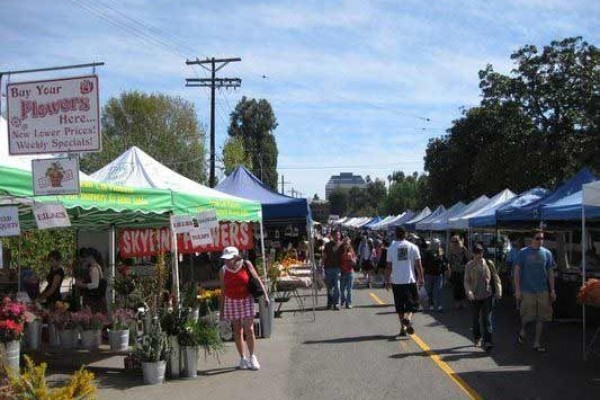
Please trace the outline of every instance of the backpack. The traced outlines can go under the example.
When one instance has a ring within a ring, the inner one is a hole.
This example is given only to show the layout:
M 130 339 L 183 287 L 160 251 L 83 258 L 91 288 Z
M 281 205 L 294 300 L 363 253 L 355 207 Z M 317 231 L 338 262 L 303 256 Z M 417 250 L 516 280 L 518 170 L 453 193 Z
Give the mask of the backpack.
M 491 291 L 493 296 L 497 295 L 496 294 L 496 284 L 495 277 L 499 277 L 498 278 L 500 289 L 500 295 L 502 292 L 502 286 L 499 275 L 495 267 L 494 263 L 490 260 L 486 260 L 486 265 L 487 265 L 491 275 Z

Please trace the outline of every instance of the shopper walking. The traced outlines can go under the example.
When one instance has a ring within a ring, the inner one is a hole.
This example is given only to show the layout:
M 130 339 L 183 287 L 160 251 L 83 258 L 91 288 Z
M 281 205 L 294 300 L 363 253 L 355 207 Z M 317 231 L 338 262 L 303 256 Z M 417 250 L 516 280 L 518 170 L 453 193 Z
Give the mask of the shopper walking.
M 341 305 L 346 307 L 348 309 L 352 309 L 352 289 L 354 274 L 354 268 L 356 267 L 357 257 L 352 247 L 350 237 L 345 237 L 340 250 L 340 264 L 341 276 L 340 280 L 341 292 Z
M 528 323 L 536 321 L 533 349 L 539 352 L 545 352 L 546 348 L 541 341 L 542 332 L 544 323 L 552 319 L 552 304 L 556 299 L 554 280 L 554 261 L 552 253 L 543 246 L 544 232 L 540 230 L 536 230 L 532 233 L 533 239 L 530 245 L 519 252 L 514 269 L 514 277 L 515 297 L 520 303 L 521 326 L 518 336 L 518 342 L 522 344 L 526 339 L 526 327 Z
M 398 225 L 395 229 L 396 240 L 388 248 L 386 259 L 387 261 L 385 282 L 387 291 L 392 289 L 394 297 L 395 308 L 400 322 L 400 331 L 399 336 L 404 338 L 408 334 L 414 334 L 414 329 L 412 323 L 412 316 L 414 312 L 418 310 L 419 304 L 418 286 L 423 286 L 423 272 L 420 254 L 418 247 L 406 240 L 406 230 L 402 227 Z
M 340 249 L 342 244 L 340 231 L 335 231 L 332 235 L 332 240 L 328 242 L 325 246 L 323 254 L 323 263 L 325 274 L 325 282 L 327 290 L 327 309 L 339 310 L 340 288 Z
M 365 278 L 365 282 L 368 288 L 372 288 L 372 283 L 374 267 L 373 260 L 376 256 L 375 255 L 374 242 L 372 238 L 368 238 L 366 233 L 364 234 L 359 249 L 360 266 Z
M 444 282 L 444 275 L 447 269 L 447 260 L 443 253 L 439 239 L 434 239 L 423 255 L 422 263 L 425 275 L 425 287 L 429 298 L 428 309 L 432 310 L 443 311 L 442 298 L 442 289 Z
M 481 325 L 483 325 L 483 347 L 487 352 L 493 347 L 492 332 L 493 334 L 492 318 L 494 299 L 499 300 L 502 296 L 502 288 L 500 278 L 492 261 L 484 259 L 484 247 L 479 243 L 475 245 L 473 252 L 474 256 L 472 260 L 467 263 L 465 268 L 464 283 L 467 298 L 471 301 L 473 314 L 472 327 L 475 347 L 481 345 L 482 332 Z
M 468 261 L 468 252 L 462 241 L 458 235 L 451 236 L 448 254 L 448 269 L 447 273 L 450 277 L 450 281 L 453 287 L 453 299 L 455 308 L 464 308 L 466 304 L 466 298 L 464 286 L 464 274 L 465 266 Z
M 225 262 L 220 272 L 221 293 L 220 304 L 220 315 L 223 320 L 231 322 L 237 351 L 240 356 L 239 369 L 260 370 L 260 364 L 256 355 L 256 344 L 254 328 L 254 300 L 248 288 L 251 276 L 259 280 L 265 295 L 267 292 L 254 267 L 248 260 L 244 260 L 240 257 L 239 250 L 235 247 L 226 247 L 223 251 L 221 258 Z M 269 296 L 264 296 L 259 300 L 269 303 Z M 244 349 L 244 341 L 248 351 L 248 357 L 246 357 Z

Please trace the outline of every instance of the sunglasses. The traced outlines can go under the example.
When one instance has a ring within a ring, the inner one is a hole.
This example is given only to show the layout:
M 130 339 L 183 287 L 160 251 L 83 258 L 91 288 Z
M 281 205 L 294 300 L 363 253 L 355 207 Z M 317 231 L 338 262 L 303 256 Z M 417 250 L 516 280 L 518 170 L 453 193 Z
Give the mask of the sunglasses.
M 544 240 L 544 237 L 534 237 L 534 240 L 539 241 Z

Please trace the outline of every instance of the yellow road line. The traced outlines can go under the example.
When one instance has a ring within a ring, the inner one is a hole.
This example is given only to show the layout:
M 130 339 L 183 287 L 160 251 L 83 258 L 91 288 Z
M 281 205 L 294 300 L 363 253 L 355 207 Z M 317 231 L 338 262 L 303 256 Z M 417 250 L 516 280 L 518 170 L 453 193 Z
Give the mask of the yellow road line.
M 414 341 L 432 360 L 439 368 L 443 371 L 473 400 L 483 400 L 483 398 L 463 380 L 460 376 L 429 347 L 420 337 L 414 334 L 410 336 Z M 371 292 L 369 294 L 377 304 L 386 304 L 378 296 Z

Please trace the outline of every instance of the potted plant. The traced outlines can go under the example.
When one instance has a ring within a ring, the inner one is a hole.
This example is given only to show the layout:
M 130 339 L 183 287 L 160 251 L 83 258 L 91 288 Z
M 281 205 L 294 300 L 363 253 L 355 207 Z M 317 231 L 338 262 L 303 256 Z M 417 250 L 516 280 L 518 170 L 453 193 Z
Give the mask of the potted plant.
M 110 347 L 112 351 L 124 351 L 128 349 L 130 328 L 135 315 L 132 309 L 116 308 L 113 312 L 111 320 L 112 322 L 112 327 L 108 332 Z
M 71 314 L 72 322 L 81 330 L 82 344 L 84 348 L 90 351 L 97 351 L 101 343 L 101 330 L 106 322 L 106 315 L 102 313 L 93 313 L 89 307 L 85 307 L 83 310 Z
M 9 297 L 5 297 L 0 306 L 0 343 L 1 361 L 8 367 L 15 372 L 19 372 L 20 340 L 23 336 L 24 328 L 24 316 L 26 308 L 22 303 L 12 301 Z
M 63 166 L 58 162 L 52 162 L 50 166 L 46 171 L 46 175 L 50 180 L 52 187 L 62 187 L 62 181 L 65 172 Z
M 187 285 L 185 289 L 182 294 L 182 305 L 184 309 L 187 309 L 188 313 L 188 319 L 197 321 L 199 318 L 199 310 L 198 291 L 197 287 L 195 283 L 190 283 L 192 284 Z
M 197 370 L 198 348 L 200 345 L 201 336 L 200 329 L 200 321 L 188 320 L 178 334 L 178 341 L 181 347 L 182 361 L 182 366 L 181 375 L 188 378 L 193 378 L 197 377 Z
M 145 384 L 158 384 L 163 383 L 166 369 L 166 360 L 169 354 L 170 349 L 168 339 L 166 335 L 162 330 L 158 321 L 153 321 L 152 325 L 148 333 L 143 336 L 141 341 L 136 346 L 135 354 L 141 362 L 144 379 Z
M 178 337 L 187 320 L 187 314 L 182 312 L 180 309 L 162 309 L 161 314 L 160 321 L 162 329 L 169 339 L 169 344 L 171 349 L 168 361 L 167 369 L 170 378 L 176 378 L 180 376 L 180 347 Z

